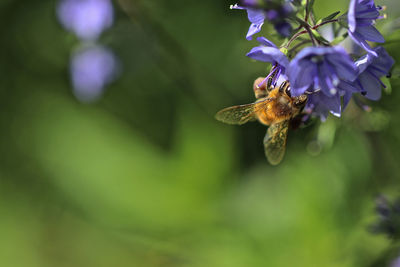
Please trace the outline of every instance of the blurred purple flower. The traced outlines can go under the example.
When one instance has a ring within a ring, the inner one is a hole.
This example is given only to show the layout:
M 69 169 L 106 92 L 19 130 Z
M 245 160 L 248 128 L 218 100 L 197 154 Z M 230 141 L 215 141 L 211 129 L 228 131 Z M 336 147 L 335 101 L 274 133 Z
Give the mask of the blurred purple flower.
M 387 52 L 383 47 L 377 47 L 372 50 L 377 56 L 376 57 L 369 54 L 366 55 L 361 58 L 355 63 L 359 70 L 359 74 L 358 78 L 355 83 L 356 85 L 363 94 L 365 94 L 365 97 L 371 100 L 376 100 L 380 99 L 381 95 L 381 88 L 385 86 L 380 79 L 383 76 L 388 75 L 390 70 L 394 63 L 394 60 Z
M 269 62 L 273 64 L 273 67 L 270 74 L 266 77 L 266 81 L 274 72 L 274 76 L 272 82 L 274 86 L 281 74 L 285 74 L 286 70 L 289 65 L 289 61 L 285 54 L 279 50 L 276 45 L 264 37 L 258 37 L 257 40 L 261 45 L 253 48 L 247 55 L 249 57 L 256 60 L 265 62 Z
M 378 56 L 371 48 L 367 42 L 368 41 L 383 43 L 384 39 L 377 29 L 373 25 L 375 24 L 375 20 L 382 18 L 379 12 L 382 8 L 379 6 L 375 6 L 374 0 L 351 0 L 349 6 L 348 17 L 347 15 L 349 29 L 348 33 L 353 40 L 367 51 L 375 56 Z
M 285 20 L 293 11 L 293 9 L 289 2 L 291 1 L 280 1 L 266 0 L 262 1 L 250 0 L 242 0 L 239 5 L 237 4 L 231 6 L 231 9 L 245 9 L 247 12 L 249 21 L 251 22 L 246 38 L 247 40 L 251 40 L 253 35 L 261 31 L 262 26 L 266 19 L 274 25 L 274 27 L 278 33 L 285 37 L 289 36 L 292 30 L 291 25 Z
M 357 76 L 357 69 L 351 58 L 343 48 L 338 46 L 336 47 L 308 47 L 299 52 L 295 58 L 290 63 L 287 72 L 291 85 L 291 90 L 293 95 L 297 96 L 302 94 L 308 90 L 308 92 L 315 92 L 320 90 L 327 96 L 333 96 L 337 94 L 339 90 L 338 86 L 342 80 L 347 81 L 354 81 Z
M 80 38 L 84 40 L 96 40 L 104 30 L 112 25 L 113 21 L 113 7 L 110 0 L 61 0 L 57 9 L 58 17 L 65 28 L 75 33 Z
M 253 7 L 259 4 L 260 1 L 258 0 L 241 0 L 240 3 L 240 5 L 245 6 L 253 6 Z
M 292 27 L 290 23 L 289 23 L 285 20 L 293 11 L 293 10 L 292 6 L 288 3 L 284 3 L 280 8 L 274 9 L 273 9 L 266 11 L 266 16 L 268 20 L 269 21 L 273 24 L 275 29 L 278 33 L 284 37 L 289 37 L 292 31 Z
M 83 102 L 89 102 L 98 98 L 104 92 L 104 87 L 113 81 L 116 77 L 118 64 L 114 54 L 107 48 L 100 46 L 91 47 L 82 49 L 73 54 L 70 67 L 71 69 L 71 77 L 76 97 Z

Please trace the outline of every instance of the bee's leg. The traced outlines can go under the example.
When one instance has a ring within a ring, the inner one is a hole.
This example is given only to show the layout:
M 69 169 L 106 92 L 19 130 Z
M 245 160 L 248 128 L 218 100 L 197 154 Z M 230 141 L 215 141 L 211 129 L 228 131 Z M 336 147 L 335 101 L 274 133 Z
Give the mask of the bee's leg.
M 253 89 L 255 96 L 256 99 L 264 98 L 264 97 L 268 96 L 268 95 L 272 88 L 272 79 L 273 78 L 269 77 L 266 82 L 265 79 L 266 78 L 260 77 L 256 79 L 253 84 Z
M 274 87 L 272 83 L 273 83 L 273 77 L 271 76 L 269 77 L 268 77 L 266 85 L 267 85 L 267 89 L 269 93 Z
M 279 88 L 279 92 L 281 93 L 286 92 L 288 88 L 290 85 L 288 81 L 283 81 L 285 82 L 282 82 Z

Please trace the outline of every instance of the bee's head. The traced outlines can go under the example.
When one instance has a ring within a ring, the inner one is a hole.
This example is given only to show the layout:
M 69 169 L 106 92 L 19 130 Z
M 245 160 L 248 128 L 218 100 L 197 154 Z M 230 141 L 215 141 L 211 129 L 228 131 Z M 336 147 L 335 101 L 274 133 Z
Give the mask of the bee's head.
M 304 106 L 307 100 L 307 95 L 303 94 L 299 96 L 293 98 L 293 103 L 296 107 L 301 108 Z

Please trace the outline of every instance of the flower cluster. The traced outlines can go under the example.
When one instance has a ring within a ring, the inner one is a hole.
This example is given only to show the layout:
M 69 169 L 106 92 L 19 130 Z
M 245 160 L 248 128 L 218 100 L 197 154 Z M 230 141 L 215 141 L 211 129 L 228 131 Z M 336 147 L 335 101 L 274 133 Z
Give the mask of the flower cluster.
M 246 55 L 255 60 L 271 63 L 271 68 L 266 80 L 272 77 L 272 84 L 276 85 L 282 80 L 289 80 L 291 88 L 291 94 L 296 97 L 305 93 L 308 97 L 304 112 L 318 116 L 324 121 L 330 112 L 336 116 L 340 116 L 352 97 L 364 97 L 370 100 L 379 100 L 383 85 L 381 78 L 388 75 L 394 63 L 393 59 L 383 47 L 379 46 L 372 48 L 368 42 L 383 43 L 384 39 L 374 25 L 376 20 L 384 18 L 380 13 L 383 8 L 375 5 L 374 0 L 350 0 L 348 12 L 337 19 L 338 11 L 316 23 L 312 9 L 313 1 L 277 0 L 243 0 L 230 8 L 237 9 L 246 9 L 251 24 L 246 37 L 249 41 L 255 35 L 260 33 L 265 22 L 272 24 L 280 36 L 287 37 L 279 47 L 264 37 L 260 36 L 256 38 L 259 44 Z M 364 50 L 365 54 L 358 58 L 350 53 L 343 47 L 336 44 L 348 35 L 353 42 Z M 331 26 L 334 22 L 340 30 L 334 32 L 346 32 L 328 42 L 318 31 L 323 25 Z M 304 18 L 301 18 L 300 14 L 304 14 Z M 300 48 L 309 43 L 307 47 Z
M 58 17 L 62 25 L 77 36 L 81 43 L 72 55 L 70 69 L 71 79 L 74 89 L 74 94 L 80 101 L 87 102 L 95 100 L 103 93 L 105 86 L 114 80 L 117 72 L 117 60 L 113 52 L 108 48 L 99 44 L 98 40 L 103 31 L 111 26 L 113 22 L 113 7 L 110 0 L 60 0 L 57 10 Z

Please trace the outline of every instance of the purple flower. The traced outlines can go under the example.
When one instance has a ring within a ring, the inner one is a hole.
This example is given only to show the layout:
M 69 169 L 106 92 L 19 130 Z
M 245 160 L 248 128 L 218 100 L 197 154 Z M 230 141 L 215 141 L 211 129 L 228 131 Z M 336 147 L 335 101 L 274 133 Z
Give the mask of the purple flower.
M 353 40 L 367 51 L 375 56 L 377 56 L 375 52 L 371 48 L 367 42 L 368 41 L 383 43 L 384 42 L 384 38 L 374 26 L 376 19 L 382 18 L 378 12 L 383 8 L 375 6 L 374 0 L 351 0 L 349 7 L 348 16 L 347 15 L 349 29 L 348 33 Z
M 300 95 L 307 91 L 310 92 L 315 92 L 320 90 L 327 96 L 333 96 L 337 94 L 339 90 L 339 85 L 341 80 L 348 81 L 354 81 L 357 76 L 357 69 L 351 58 L 343 48 L 336 46 L 338 47 L 308 47 L 299 52 L 295 58 L 290 63 L 287 72 L 291 86 L 292 95 Z
M 351 99 L 353 94 L 356 93 L 360 93 L 360 89 L 358 88 L 354 84 L 354 82 L 342 81 L 341 81 L 338 86 L 339 92 L 340 95 L 343 96 L 343 101 L 342 110 L 344 110 L 347 106 Z
M 387 52 L 383 47 L 377 47 L 372 50 L 377 55 L 376 57 L 369 54 L 366 55 L 361 58 L 355 63 L 359 70 L 359 74 L 358 78 L 355 82 L 356 85 L 363 94 L 365 94 L 365 97 L 372 100 L 378 100 L 381 96 L 381 90 L 382 86 L 385 87 L 385 85 L 381 82 L 380 77 L 387 75 L 394 63 L 394 60 Z
M 285 20 L 293 11 L 292 6 L 287 2 L 281 3 L 277 1 L 266 0 L 262 1 L 250 0 L 242 0 L 240 4 L 231 5 L 231 9 L 245 9 L 248 14 L 248 18 L 251 23 L 246 38 L 247 40 L 251 40 L 253 35 L 261 31 L 262 26 L 266 19 L 273 24 L 278 33 L 285 37 L 289 36 L 292 30 L 291 25 Z
M 102 93 L 105 86 L 114 80 L 117 72 L 117 61 L 113 53 L 105 47 L 99 46 L 93 46 L 95 47 L 84 48 L 73 54 L 71 61 L 71 77 L 74 88 L 74 93 L 78 99 L 84 102 L 92 101 L 98 98 Z
M 277 81 L 281 74 L 285 74 L 286 70 L 289 65 L 289 61 L 285 54 L 278 49 L 276 45 L 264 37 L 258 37 L 257 40 L 261 45 L 253 48 L 247 55 L 249 57 L 256 60 L 265 62 L 269 62 L 273 64 L 273 68 L 270 74 L 266 77 L 266 81 L 270 75 L 274 74 L 273 79 L 273 84 L 275 85 Z
M 289 37 L 292 31 L 292 26 L 284 19 L 287 18 L 293 11 L 292 6 L 288 3 L 283 3 L 281 7 L 277 9 L 273 9 L 266 11 L 266 18 L 273 24 L 276 31 L 281 35 L 285 37 Z
M 307 102 L 305 109 L 306 112 L 319 116 L 322 121 L 325 121 L 329 113 L 333 114 L 335 116 L 340 117 L 343 110 L 344 110 L 351 99 L 353 93 L 358 92 L 357 88 L 350 83 L 345 81 L 341 81 L 337 87 L 338 93 L 332 96 L 329 96 L 320 91 L 309 94 Z M 343 99 L 343 105 L 342 102 L 342 97 Z
M 247 40 L 252 40 L 252 36 L 257 33 L 261 31 L 261 28 L 264 23 L 265 18 L 266 20 L 266 15 L 264 11 L 262 10 L 258 10 L 253 8 L 241 6 L 240 6 L 236 4 L 232 6 L 231 5 L 231 9 L 246 9 L 248 14 L 248 18 L 251 23 L 247 34 L 246 37 Z
M 58 17 L 65 28 L 75 33 L 80 38 L 84 40 L 96 40 L 104 30 L 112 25 L 113 21 L 113 8 L 110 0 L 61 0 L 61 1 L 57 9 Z

